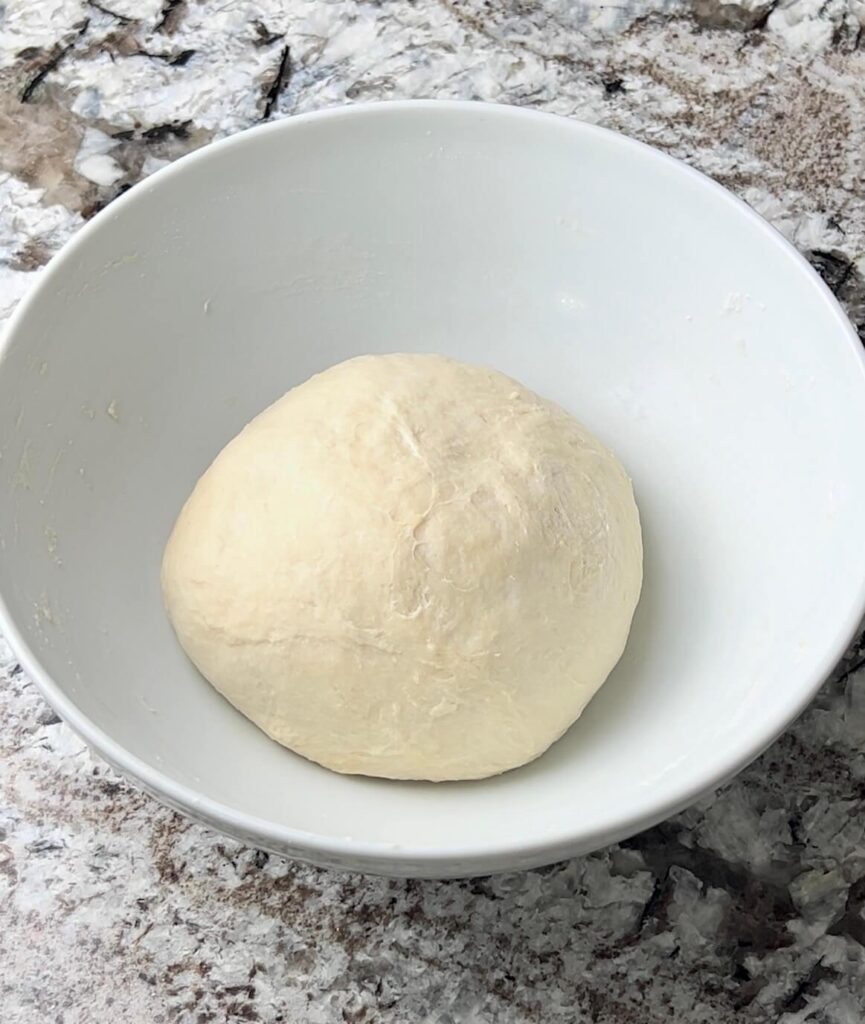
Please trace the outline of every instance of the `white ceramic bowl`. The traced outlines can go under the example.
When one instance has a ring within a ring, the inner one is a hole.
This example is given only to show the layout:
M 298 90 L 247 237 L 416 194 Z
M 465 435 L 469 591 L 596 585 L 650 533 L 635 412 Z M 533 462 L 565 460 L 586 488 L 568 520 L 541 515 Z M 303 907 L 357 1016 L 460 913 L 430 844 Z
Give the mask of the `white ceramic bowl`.
M 398 875 L 451 876 L 529 866 L 589 850 L 660 820 L 726 778 L 755 756 L 807 702 L 845 648 L 865 604 L 864 378 L 860 344 L 829 292 L 801 258 L 756 215 L 707 178 L 639 144 L 591 126 L 510 108 L 427 102 L 359 106 L 291 119 L 214 145 L 151 177 L 92 221 L 53 262 L 14 319 L 0 366 L 2 609 L 5 631 L 54 708 L 105 758 L 169 805 L 260 846 L 314 862 Z M 438 785 L 340 777 L 285 751 L 235 712 L 185 661 L 163 612 L 158 580 L 162 547 L 182 502 L 215 453 L 254 413 L 317 370 L 359 352 L 438 351 L 499 368 L 572 410 L 617 451 L 633 476 L 644 525 L 646 583 L 625 657 L 578 724 L 538 762 L 489 781 Z

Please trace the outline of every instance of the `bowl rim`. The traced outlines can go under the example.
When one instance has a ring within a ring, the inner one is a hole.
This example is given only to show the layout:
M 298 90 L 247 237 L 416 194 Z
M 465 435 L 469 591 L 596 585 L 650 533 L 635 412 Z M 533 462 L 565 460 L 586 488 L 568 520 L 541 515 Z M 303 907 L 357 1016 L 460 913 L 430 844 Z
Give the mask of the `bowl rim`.
M 817 666 L 797 688 L 797 694 L 781 714 L 759 719 L 734 749 L 709 757 L 698 773 L 649 795 L 642 813 L 624 816 L 613 809 L 587 833 L 573 819 L 539 838 L 523 837 L 517 830 L 508 841 L 477 842 L 447 847 L 417 847 L 322 835 L 254 816 L 201 794 L 130 753 L 83 713 L 48 673 L 16 625 L 0 592 L 0 630 L 42 695 L 81 738 L 104 759 L 147 791 L 192 817 L 261 845 L 313 863 L 350 865 L 366 871 L 444 877 L 535 866 L 596 849 L 648 828 L 681 810 L 726 781 L 763 752 L 806 707 L 848 649 L 865 613 L 865 576 L 858 592 Z M 810 281 L 854 352 L 865 384 L 865 351 L 857 334 L 829 287 L 801 254 L 755 210 L 707 175 L 647 144 L 600 126 L 560 115 L 515 106 L 474 101 L 422 99 L 341 104 L 249 128 L 183 156 L 137 184 L 92 218 L 57 253 L 14 310 L 0 341 L 0 372 L 22 324 L 58 270 L 118 211 L 145 198 L 159 184 L 231 148 L 247 144 L 251 138 L 279 132 L 290 133 L 314 122 L 408 114 L 418 111 L 536 123 L 618 145 L 623 151 L 654 162 L 697 183 L 762 232 Z

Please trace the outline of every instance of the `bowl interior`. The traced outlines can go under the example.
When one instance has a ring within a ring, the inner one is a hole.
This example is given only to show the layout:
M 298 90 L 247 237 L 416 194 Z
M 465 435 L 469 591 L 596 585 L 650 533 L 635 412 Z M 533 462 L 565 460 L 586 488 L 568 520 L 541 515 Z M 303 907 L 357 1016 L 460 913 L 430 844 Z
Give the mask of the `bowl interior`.
M 865 433 L 864 371 L 849 328 L 815 276 L 776 235 L 715 185 L 646 148 L 587 126 L 480 105 L 411 104 L 358 108 L 290 121 L 213 147 L 158 175 L 109 208 L 50 268 L 14 323 L 0 370 L 0 476 L 7 498 L 0 507 L 0 584 L 14 633 L 52 699 L 100 748 L 173 802 L 257 840 L 326 862 L 438 875 L 513 866 L 589 848 L 663 816 L 752 757 L 807 699 L 842 648 L 861 608 L 865 565 L 861 438 Z M 633 477 L 645 531 L 645 587 L 625 657 L 580 721 L 544 757 L 528 767 L 485 782 L 437 785 L 339 777 L 276 746 L 221 699 L 184 659 L 164 616 L 159 589 L 160 554 L 175 516 L 201 471 L 247 420 L 309 374 L 359 352 L 436 351 L 499 368 L 570 409 L 618 453 Z

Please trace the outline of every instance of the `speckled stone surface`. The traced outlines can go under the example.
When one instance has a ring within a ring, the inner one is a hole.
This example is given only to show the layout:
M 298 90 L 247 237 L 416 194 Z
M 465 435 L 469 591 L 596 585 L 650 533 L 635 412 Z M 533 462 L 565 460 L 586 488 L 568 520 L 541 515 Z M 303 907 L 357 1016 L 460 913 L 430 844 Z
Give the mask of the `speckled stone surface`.
M 865 1016 L 865 643 L 860 640 L 803 717 L 759 761 L 717 794 L 666 824 L 598 854 L 537 871 L 463 882 L 395 882 L 318 871 L 244 847 L 166 811 L 97 762 L 48 708 L 0 641 L 0 1020 L 2 1024 L 177 1021 L 344 1022 L 583 1022 L 622 1024 L 753 1022 L 859 1024 Z M 7 316 L 53 252 L 102 206 L 143 176 L 205 142 L 256 123 L 343 101 L 403 97 L 460 97 L 522 104 L 603 124 L 647 141 L 710 173 L 757 208 L 812 259 L 865 335 L 865 4 L 860 0 L 625 0 L 621 5 L 569 0 L 99 0 L 6 0 L 0 3 L 0 319 Z

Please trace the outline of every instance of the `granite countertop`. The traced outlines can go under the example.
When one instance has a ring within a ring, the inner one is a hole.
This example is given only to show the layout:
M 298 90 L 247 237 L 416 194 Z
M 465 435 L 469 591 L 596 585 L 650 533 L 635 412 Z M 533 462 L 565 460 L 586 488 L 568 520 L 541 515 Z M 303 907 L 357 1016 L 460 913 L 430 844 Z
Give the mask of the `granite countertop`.
M 46 705 L 0 640 L 0 1019 L 3 1023 L 119 1021 L 150 1022 L 519 1022 L 860 1024 L 865 1011 L 865 637 L 851 651 L 804 716 L 760 760 L 712 797 L 665 824 L 599 853 L 541 870 L 462 882 L 389 881 L 319 871 L 250 849 L 181 818 L 139 793 L 95 759 Z M 622 0 L 414 0 L 6 0 L 0 3 L 0 319 L 6 318 L 51 254 L 99 209 L 143 176 L 206 142 L 256 123 L 340 102 L 397 97 L 456 97 L 515 103 L 599 123 L 640 138 L 713 175 L 759 210 L 813 261 L 865 334 L 865 2 L 861 0 Z

